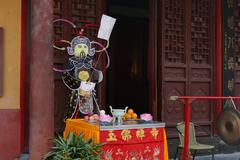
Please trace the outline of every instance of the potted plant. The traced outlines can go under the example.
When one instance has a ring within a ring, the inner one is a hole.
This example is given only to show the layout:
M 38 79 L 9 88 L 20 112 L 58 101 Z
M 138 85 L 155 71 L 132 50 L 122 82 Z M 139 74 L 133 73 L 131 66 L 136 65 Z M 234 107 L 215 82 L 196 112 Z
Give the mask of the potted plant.
M 100 159 L 100 155 L 102 154 L 101 148 L 102 144 L 101 143 L 97 144 L 93 144 L 93 143 L 92 139 L 86 140 L 83 139 L 84 135 L 81 133 L 80 135 L 76 135 L 70 132 L 68 135 L 66 140 L 62 137 L 58 135 L 54 140 L 54 146 L 53 146 L 51 151 L 45 155 L 43 159 L 46 160 L 96 160 Z

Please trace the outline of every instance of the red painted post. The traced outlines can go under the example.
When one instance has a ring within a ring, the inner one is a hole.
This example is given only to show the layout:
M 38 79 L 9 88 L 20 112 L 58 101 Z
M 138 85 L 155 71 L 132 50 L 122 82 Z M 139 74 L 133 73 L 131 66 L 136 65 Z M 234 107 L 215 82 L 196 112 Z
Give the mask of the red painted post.
M 30 67 L 30 95 L 29 118 L 29 160 L 39 160 L 43 158 L 43 155 L 47 153 L 51 147 L 52 143 L 52 139 L 54 136 L 54 99 L 53 66 L 53 48 L 51 44 L 53 37 L 53 0 L 31 0 L 31 42 Z
M 216 99 L 214 100 L 218 99 L 216 100 L 221 99 L 240 99 L 240 95 L 239 97 L 235 96 L 231 97 L 233 96 L 173 96 L 173 98 L 170 98 L 174 100 L 179 99 L 188 99 L 197 100 L 201 100 L 206 99 L 204 100 L 211 99 Z
M 222 96 L 222 27 L 221 29 L 222 23 L 222 14 L 221 7 L 222 0 L 217 0 L 217 8 L 216 6 L 217 13 L 216 17 L 217 15 L 216 24 L 217 22 L 216 29 L 216 95 L 218 96 Z M 218 117 L 219 113 L 220 114 L 222 107 L 222 100 L 221 99 L 217 100 L 217 101 L 215 117 Z
M 21 133 L 20 131 L 21 137 L 20 142 L 21 148 L 21 152 L 25 152 L 24 151 L 26 140 L 26 123 L 26 101 L 26 14 L 26 0 L 22 0 L 21 3 L 22 7 L 21 10 L 21 61 L 20 86 L 20 99 L 21 117 Z
M 183 99 L 185 100 L 185 124 L 184 139 L 184 160 L 187 160 L 189 149 L 189 131 L 190 115 L 190 108 L 189 99 L 187 98 Z

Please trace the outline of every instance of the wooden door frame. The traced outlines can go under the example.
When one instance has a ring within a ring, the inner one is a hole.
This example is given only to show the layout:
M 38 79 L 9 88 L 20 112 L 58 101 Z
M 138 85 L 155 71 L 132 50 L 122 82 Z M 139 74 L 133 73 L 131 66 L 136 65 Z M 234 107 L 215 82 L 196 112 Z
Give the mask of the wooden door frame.
M 107 103 L 106 104 L 107 98 L 106 90 L 107 92 L 106 86 L 107 88 L 106 72 L 102 74 L 106 75 L 104 76 L 103 80 L 98 87 L 98 101 L 100 105 L 100 109 L 106 110 L 104 109 L 108 108 L 106 107 Z M 96 17 L 97 21 L 96 19 L 97 24 L 100 24 L 101 20 L 101 15 L 104 13 L 106 13 L 106 9 L 107 7 L 106 8 L 107 3 L 106 0 L 96 1 L 98 8 L 97 6 L 97 14 L 96 12 L 97 18 Z M 106 57 L 103 56 L 102 59 L 102 65 L 103 67 L 106 62 Z
M 149 32 L 148 59 L 148 64 L 147 68 L 148 72 L 149 88 L 149 104 L 150 110 L 155 120 L 160 120 L 161 118 L 161 109 L 157 107 L 159 106 L 158 91 L 159 78 L 160 78 L 157 73 L 158 63 L 158 54 L 157 56 L 158 50 L 158 41 L 157 41 L 159 36 L 158 33 L 158 0 L 150 0 L 149 3 Z

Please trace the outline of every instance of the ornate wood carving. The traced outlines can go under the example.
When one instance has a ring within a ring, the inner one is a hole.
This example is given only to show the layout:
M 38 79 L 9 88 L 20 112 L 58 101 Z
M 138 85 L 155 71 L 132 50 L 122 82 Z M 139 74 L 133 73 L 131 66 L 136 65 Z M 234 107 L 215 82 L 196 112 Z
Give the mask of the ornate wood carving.
M 185 0 L 181 1 L 169 0 L 164 0 L 161 5 L 162 7 L 161 17 L 162 37 L 161 46 L 162 50 L 162 63 L 163 61 L 162 70 L 162 95 L 159 99 L 163 97 L 162 102 L 162 107 L 163 119 L 167 124 L 169 136 L 173 136 L 175 132 L 170 128 L 176 125 L 176 123 L 184 120 L 184 110 L 183 108 L 184 104 L 180 102 L 173 102 L 169 100 L 169 97 L 175 95 L 214 95 L 214 77 L 213 73 L 214 59 L 214 52 L 213 47 L 214 43 L 213 38 L 214 31 L 213 18 L 214 11 L 213 2 L 210 0 Z M 212 123 L 213 111 L 212 102 L 208 101 L 197 101 L 191 104 L 191 120 L 209 126 L 211 129 Z
M 193 64 L 207 64 L 211 63 L 211 59 L 210 55 L 211 51 L 211 37 L 209 37 L 211 30 L 210 13 L 210 9 L 212 9 L 209 0 L 200 0 L 202 1 L 196 0 L 192 0 L 192 5 L 191 24 L 191 49 L 192 55 L 191 60 Z
M 205 69 L 199 68 L 193 68 L 191 74 L 192 79 L 196 81 L 203 80 L 207 81 L 205 80 L 210 80 L 211 76 L 211 70 L 207 68 L 208 69 L 204 68 Z
M 60 11 L 62 11 L 63 1 L 59 0 L 54 0 L 54 19 L 59 19 L 63 18 L 63 14 L 62 16 L 63 13 Z M 58 23 L 54 24 L 54 39 L 63 39 L 63 29 L 62 31 L 63 26 L 62 23 Z
M 72 0 L 72 21 L 79 26 L 86 23 L 86 22 L 91 23 L 97 23 L 97 5 L 96 0 Z M 90 36 L 92 38 L 97 36 L 97 34 L 98 28 L 94 27 L 93 28 L 89 28 L 86 32 L 86 35 Z
M 214 89 L 213 85 L 215 85 L 214 80 L 215 76 L 212 71 L 215 63 L 213 47 L 214 42 L 213 39 L 214 32 L 213 31 L 214 25 L 212 18 L 214 13 L 212 0 L 192 0 L 191 15 L 191 54 L 189 55 L 191 60 L 189 61 L 190 65 L 189 80 L 189 95 L 204 96 L 214 95 Z M 213 112 L 213 101 L 196 101 L 191 104 L 192 109 L 191 114 L 191 120 L 199 123 L 206 124 L 212 126 Z
M 212 101 L 208 100 L 196 100 L 191 103 L 191 120 L 195 122 L 202 123 L 206 124 L 211 125 L 212 116 L 212 112 L 211 111 L 213 110 Z M 211 94 L 211 92 L 210 94 L 211 89 L 209 89 L 209 83 L 200 82 L 195 82 L 191 84 L 191 92 L 193 96 L 207 96 Z
M 183 119 L 183 103 L 179 101 L 175 101 L 169 100 L 169 98 L 172 94 L 173 95 L 179 96 L 184 95 L 185 88 L 184 84 L 180 85 L 178 84 L 180 83 L 168 83 L 166 87 L 166 92 L 168 93 L 164 98 L 166 101 L 165 115 L 169 115 L 165 117 L 165 121 L 171 121 L 171 123 L 174 123 L 178 122 L 179 119 Z
M 3 29 L 4 28 L 0 27 L 0 96 L 4 95 L 3 94 Z
M 162 66 L 163 72 L 162 70 L 163 76 L 162 74 L 163 79 L 162 83 L 163 89 L 163 99 L 162 103 L 163 115 L 163 119 L 167 124 L 168 127 L 174 126 L 179 120 L 179 119 L 183 119 L 183 103 L 179 102 L 174 102 L 168 99 L 172 95 L 186 95 L 186 69 L 185 62 L 186 64 L 185 43 L 185 18 L 184 13 L 185 1 L 165 0 L 162 5 L 163 12 L 162 13 L 162 29 L 163 27 L 162 36 L 162 50 L 163 58 L 162 62 L 163 62 Z M 170 135 L 172 133 L 167 133 Z
M 179 78 L 185 78 L 185 73 L 186 75 L 185 69 L 181 68 L 169 68 L 171 67 L 167 68 L 166 66 L 165 71 L 165 77 L 168 78 L 174 78 L 172 77 Z
M 184 50 L 185 52 L 184 37 L 184 1 L 166 0 L 164 2 L 164 26 L 165 26 L 163 30 L 164 34 L 164 56 L 165 54 L 164 62 L 167 63 L 184 63 L 185 61 L 185 57 Z
M 186 64 L 185 46 L 184 37 L 185 39 L 184 9 L 185 1 L 165 0 L 161 3 L 162 10 L 161 19 L 162 27 L 162 31 L 161 35 L 162 39 L 161 43 L 162 49 L 162 60 L 161 58 L 162 63 L 160 67 L 162 68 L 162 89 L 159 93 L 163 94 L 158 95 L 158 99 L 162 101 L 162 120 L 166 121 L 168 127 L 173 126 L 180 120 L 178 119 L 183 119 L 183 108 L 182 110 L 183 104 L 180 102 L 174 102 L 168 99 L 172 95 L 186 95 L 186 69 L 185 62 Z M 167 133 L 170 135 L 172 133 Z

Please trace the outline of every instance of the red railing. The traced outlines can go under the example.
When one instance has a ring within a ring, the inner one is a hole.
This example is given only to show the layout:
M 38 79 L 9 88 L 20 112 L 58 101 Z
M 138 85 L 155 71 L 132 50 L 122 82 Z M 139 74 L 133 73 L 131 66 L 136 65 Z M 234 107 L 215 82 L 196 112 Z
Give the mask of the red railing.
M 185 123 L 184 134 L 185 132 L 184 141 L 184 160 L 187 160 L 187 156 L 189 152 L 188 153 L 189 149 L 189 131 L 190 115 L 190 100 L 189 102 L 190 98 L 192 100 L 200 100 L 215 99 L 219 100 L 226 99 L 240 99 L 240 97 L 226 97 L 222 96 L 224 97 L 216 96 L 171 96 L 170 99 L 173 100 L 181 100 L 181 99 L 185 101 Z

